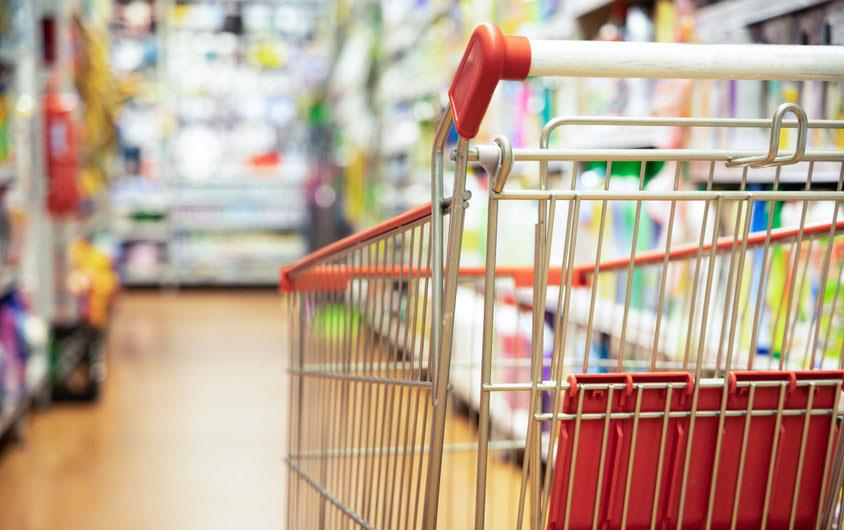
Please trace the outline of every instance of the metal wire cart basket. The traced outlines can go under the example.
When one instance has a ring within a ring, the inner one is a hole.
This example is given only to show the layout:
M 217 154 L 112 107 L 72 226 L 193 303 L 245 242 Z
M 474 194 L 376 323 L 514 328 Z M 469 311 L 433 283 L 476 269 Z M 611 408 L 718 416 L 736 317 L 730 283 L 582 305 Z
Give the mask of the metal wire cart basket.
M 281 287 L 290 310 L 290 408 L 288 528 L 391 528 L 676 529 L 842 528 L 841 390 L 844 383 L 844 220 L 839 212 L 844 195 L 844 151 L 808 148 L 813 137 L 844 128 L 844 121 L 810 121 L 799 105 L 785 102 L 767 119 L 627 118 L 555 118 L 545 125 L 537 148 L 514 148 L 503 135 L 487 146 L 472 144 L 498 81 L 550 76 L 683 79 L 844 80 L 844 49 L 833 47 L 664 44 L 547 41 L 505 36 L 493 25 L 481 25 L 474 32 L 449 91 L 450 106 L 440 122 L 432 151 L 432 202 L 320 250 L 282 271 Z M 768 149 L 624 149 L 551 147 L 553 133 L 562 127 L 580 130 L 598 126 L 620 131 L 633 127 L 718 131 L 761 130 L 769 139 Z M 460 268 L 466 208 L 487 208 L 485 266 Z M 532 266 L 498 266 L 502 228 L 531 242 Z M 472 200 L 465 186 L 470 164 L 482 165 L 490 179 L 488 200 Z M 527 190 L 507 181 L 517 162 L 535 177 Z M 642 223 L 646 211 L 662 217 L 662 229 L 656 234 Z M 460 136 L 453 151 L 444 146 L 452 125 Z M 444 193 L 446 168 L 452 163 L 450 196 Z M 626 231 L 612 228 L 619 215 L 627 219 Z

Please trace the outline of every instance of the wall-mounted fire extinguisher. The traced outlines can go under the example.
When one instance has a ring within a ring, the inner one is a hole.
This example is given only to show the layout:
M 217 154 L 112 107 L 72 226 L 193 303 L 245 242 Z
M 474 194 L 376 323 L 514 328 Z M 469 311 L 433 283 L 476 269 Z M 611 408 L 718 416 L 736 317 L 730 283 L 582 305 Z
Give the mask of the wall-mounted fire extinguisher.
M 61 93 L 52 81 L 47 83 L 44 104 L 45 114 L 47 173 L 47 208 L 50 213 L 56 216 L 68 215 L 76 212 L 80 202 L 78 183 L 80 168 L 78 153 L 78 137 L 74 114 L 77 99 L 71 94 Z

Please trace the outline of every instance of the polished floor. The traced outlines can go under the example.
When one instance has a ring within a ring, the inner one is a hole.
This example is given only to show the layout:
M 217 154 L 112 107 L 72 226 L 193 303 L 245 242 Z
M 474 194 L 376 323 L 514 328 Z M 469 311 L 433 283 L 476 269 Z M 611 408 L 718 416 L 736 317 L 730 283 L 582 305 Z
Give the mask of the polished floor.
M 108 342 L 108 376 L 101 401 L 95 405 L 55 405 L 34 415 L 29 423 L 26 443 L 7 445 L 0 454 L 0 530 L 188 530 L 275 529 L 283 527 L 285 383 L 282 349 L 284 312 L 279 298 L 274 292 L 185 292 L 132 292 L 124 294 L 117 305 Z
M 30 416 L 25 442 L 0 447 L 0 530 L 263 530 L 284 528 L 287 471 L 282 459 L 285 450 L 288 394 L 285 371 L 286 324 L 283 302 L 273 291 L 188 291 L 170 292 L 127 292 L 120 296 L 110 328 L 107 349 L 108 375 L 100 401 L 94 404 L 55 404 Z M 475 453 L 458 451 L 445 453 L 440 528 L 467 528 L 472 526 Z M 518 462 L 491 457 L 488 528 L 514 528 L 520 472 Z M 475 433 L 465 415 L 456 414 L 447 421 L 446 440 L 449 444 L 474 441 Z

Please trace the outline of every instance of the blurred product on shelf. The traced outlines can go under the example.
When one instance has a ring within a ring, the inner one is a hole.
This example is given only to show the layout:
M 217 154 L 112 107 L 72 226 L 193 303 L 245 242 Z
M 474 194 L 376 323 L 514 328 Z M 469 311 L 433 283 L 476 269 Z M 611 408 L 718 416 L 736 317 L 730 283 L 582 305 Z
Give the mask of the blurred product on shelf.
M 21 402 L 28 400 L 31 390 L 28 375 L 28 362 L 30 350 L 25 335 L 25 326 L 26 312 L 22 302 L 17 294 L 13 291 L 5 294 L 0 300 L 0 432 L 4 431 L 4 421 L 9 419 Z
M 157 17 L 152 2 L 134 1 L 115 4 L 109 24 L 110 47 L 109 52 L 111 71 L 114 76 L 120 106 L 115 112 L 117 124 L 119 153 L 123 167 L 121 173 L 131 177 L 159 178 L 162 149 L 160 137 L 165 127 L 162 110 L 160 106 L 161 91 L 157 82 L 158 52 Z
M 14 81 L 14 67 L 4 59 L 0 57 L 0 164 L 5 170 L 12 161 L 12 130 L 14 106 L 11 86 Z M 0 181 L 6 181 L 12 176 L 3 172 L 0 176 Z
M 73 28 L 79 43 L 78 51 L 74 57 L 74 84 L 84 104 L 82 111 L 81 144 L 80 154 L 81 172 L 79 180 L 83 197 L 97 196 L 109 179 L 110 164 L 117 146 L 116 124 L 117 94 L 109 65 L 108 46 L 108 34 L 96 18 L 89 20 L 77 13 L 73 18 Z
M 166 266 L 167 256 L 159 243 L 139 241 L 128 244 L 124 251 L 121 263 L 122 277 L 123 284 L 128 286 L 139 285 L 153 285 L 166 282 Z
M 76 214 L 80 203 L 78 183 L 80 168 L 78 157 L 78 127 L 75 121 L 76 99 L 73 94 L 60 92 L 57 87 L 58 81 L 52 77 L 47 83 L 44 105 L 48 186 L 47 207 L 50 213 L 57 217 Z
M 47 382 L 48 360 L 43 352 L 47 341 L 47 330 L 43 320 L 33 315 L 32 310 L 24 301 L 20 292 L 12 285 L 7 285 L 0 301 L 0 439 L 11 428 L 23 419 L 22 415 L 29 407 L 33 399 L 37 399 L 48 391 Z
M 119 280 L 113 268 L 112 256 L 108 253 L 91 244 L 87 239 L 79 238 L 71 244 L 70 253 L 72 267 L 67 279 L 70 292 L 79 297 L 82 316 L 87 323 L 95 327 L 102 327 L 106 325 L 110 308 L 119 285 Z

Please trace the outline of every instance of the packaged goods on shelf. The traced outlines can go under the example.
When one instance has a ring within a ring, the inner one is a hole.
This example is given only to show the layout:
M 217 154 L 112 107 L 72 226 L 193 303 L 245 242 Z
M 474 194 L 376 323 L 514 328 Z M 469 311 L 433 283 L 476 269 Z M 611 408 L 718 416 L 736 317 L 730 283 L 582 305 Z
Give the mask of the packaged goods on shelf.
M 71 244 L 70 255 L 72 262 L 72 269 L 67 279 L 71 292 L 80 298 L 82 308 L 81 313 L 85 321 L 94 327 L 103 327 L 108 320 L 109 312 L 119 284 L 117 276 L 114 270 L 114 248 L 104 250 L 105 245 L 92 244 L 88 239 L 78 239 Z
M 155 242 L 139 241 L 134 241 L 126 244 L 118 264 L 122 282 L 127 285 L 146 284 L 154 285 L 167 280 L 167 254 L 161 244 Z
M 43 324 L 37 322 L 26 307 L 19 293 L 11 288 L 0 299 L 0 438 L 29 404 L 34 395 L 40 392 L 46 382 L 47 364 L 43 354 L 37 354 L 36 346 L 43 345 Z
M 0 346 L 2 346 L 2 355 L 0 355 L 0 364 L 2 368 L 0 372 L 0 401 L 3 405 L 4 410 L 14 406 L 19 401 L 26 398 L 27 391 L 26 376 L 26 370 L 28 351 L 18 325 L 18 319 L 23 313 L 17 305 L 18 301 L 13 294 L 9 294 L 0 299 Z

